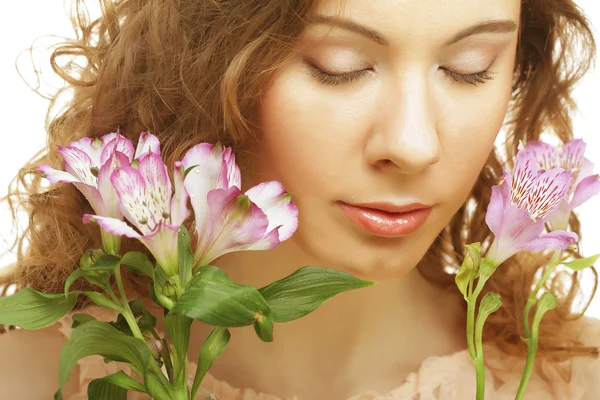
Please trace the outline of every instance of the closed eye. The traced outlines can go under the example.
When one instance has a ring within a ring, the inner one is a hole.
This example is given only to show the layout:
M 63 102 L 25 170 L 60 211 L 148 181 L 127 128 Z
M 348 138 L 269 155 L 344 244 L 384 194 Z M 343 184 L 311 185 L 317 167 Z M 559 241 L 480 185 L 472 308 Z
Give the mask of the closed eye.
M 323 70 L 310 61 L 305 60 L 306 63 L 310 70 L 312 75 L 322 84 L 335 86 L 355 82 L 363 77 L 372 73 L 374 69 L 370 68 L 342 73 L 331 73 Z M 495 79 L 489 69 L 470 74 L 464 74 L 455 72 L 446 68 L 440 67 L 440 70 L 448 77 L 457 83 L 473 85 L 483 84 L 490 80 Z

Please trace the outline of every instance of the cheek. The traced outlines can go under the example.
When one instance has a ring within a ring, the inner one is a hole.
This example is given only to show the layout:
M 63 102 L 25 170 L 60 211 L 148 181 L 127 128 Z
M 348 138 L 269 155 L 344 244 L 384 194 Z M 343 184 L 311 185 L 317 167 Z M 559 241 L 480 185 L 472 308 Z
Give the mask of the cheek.
M 368 129 L 370 108 L 376 101 L 366 101 L 365 96 L 375 94 L 364 93 L 343 97 L 331 90 L 323 87 L 298 66 L 283 70 L 273 79 L 262 97 L 259 112 L 260 131 L 251 173 L 259 180 L 272 179 L 280 180 L 289 191 L 301 193 L 305 197 L 336 191 L 336 187 L 343 188 L 343 181 L 348 178 L 348 171 L 344 166 L 363 157 L 362 133 Z

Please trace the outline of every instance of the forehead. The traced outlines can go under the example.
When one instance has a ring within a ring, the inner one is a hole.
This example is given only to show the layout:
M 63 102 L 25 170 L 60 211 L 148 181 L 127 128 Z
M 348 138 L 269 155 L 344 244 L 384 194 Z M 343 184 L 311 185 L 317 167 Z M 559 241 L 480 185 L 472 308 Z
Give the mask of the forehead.
M 513 20 L 518 24 L 521 7 L 521 0 L 319 0 L 311 11 L 312 15 L 332 16 L 350 19 L 355 22 L 375 29 L 382 34 L 391 42 L 404 43 L 410 41 L 416 42 L 426 39 L 428 43 L 443 42 L 457 32 L 469 26 L 491 20 Z

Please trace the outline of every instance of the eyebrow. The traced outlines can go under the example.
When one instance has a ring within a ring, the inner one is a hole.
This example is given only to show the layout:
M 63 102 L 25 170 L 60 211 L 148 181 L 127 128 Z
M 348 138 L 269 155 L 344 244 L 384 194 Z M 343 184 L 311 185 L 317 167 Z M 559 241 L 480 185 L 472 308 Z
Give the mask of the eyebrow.
M 385 46 L 389 45 L 389 41 L 380 33 L 373 29 L 348 19 L 331 16 L 317 15 L 309 17 L 308 22 L 312 24 L 324 24 L 349 30 L 364 36 L 377 43 Z M 509 33 L 517 30 L 517 23 L 512 20 L 500 19 L 502 20 L 491 20 L 479 23 L 464 29 L 459 32 L 451 39 L 444 43 L 447 46 L 456 43 L 472 35 L 484 33 Z

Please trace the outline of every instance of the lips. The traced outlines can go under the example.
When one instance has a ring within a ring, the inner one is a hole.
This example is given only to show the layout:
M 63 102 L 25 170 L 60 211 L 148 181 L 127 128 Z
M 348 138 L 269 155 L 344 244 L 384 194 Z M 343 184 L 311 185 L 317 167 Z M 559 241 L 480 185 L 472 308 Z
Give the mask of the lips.
M 344 213 L 359 227 L 372 235 L 384 237 L 400 237 L 408 235 L 414 232 L 424 224 L 432 211 L 432 207 L 418 203 L 414 203 L 402 206 L 385 203 L 351 204 L 340 202 L 338 204 Z

